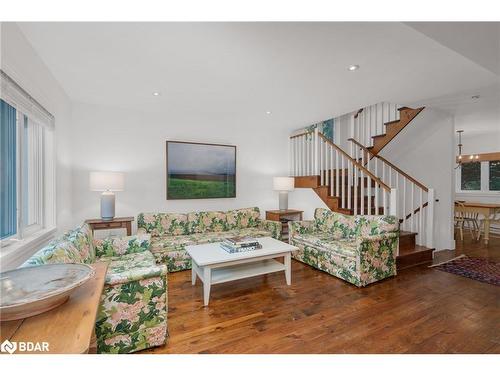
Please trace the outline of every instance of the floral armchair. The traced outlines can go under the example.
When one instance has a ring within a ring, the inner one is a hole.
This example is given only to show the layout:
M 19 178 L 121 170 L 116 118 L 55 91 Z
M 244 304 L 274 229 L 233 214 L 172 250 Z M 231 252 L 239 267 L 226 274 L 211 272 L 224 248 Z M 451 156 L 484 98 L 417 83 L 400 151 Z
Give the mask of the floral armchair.
M 219 242 L 228 237 L 247 235 L 255 237 L 272 237 L 280 240 L 282 226 L 281 222 L 260 219 L 260 212 L 258 207 L 253 207 L 227 211 L 212 211 L 181 213 L 140 213 L 137 218 L 138 228 L 138 234 L 151 234 L 151 250 L 155 257 L 158 264 L 167 264 L 169 272 L 191 269 L 191 260 L 184 247 L 189 245 L 213 242 Z
M 109 263 L 95 327 L 98 353 L 127 353 L 165 344 L 167 335 L 167 266 L 157 265 L 154 257 L 150 251 L 150 235 L 142 235 L 119 237 L 112 237 L 102 240 L 93 238 L 91 229 L 87 224 L 67 233 L 37 252 L 21 266 L 26 267 L 55 263 L 83 263 L 90 264 L 101 261 Z
M 349 282 L 359 287 L 396 275 L 396 256 L 399 243 L 399 220 L 393 216 L 349 216 L 318 207 L 315 211 L 314 220 L 293 222 L 289 222 L 290 243 L 298 247 L 298 251 L 291 253 L 295 259 Z

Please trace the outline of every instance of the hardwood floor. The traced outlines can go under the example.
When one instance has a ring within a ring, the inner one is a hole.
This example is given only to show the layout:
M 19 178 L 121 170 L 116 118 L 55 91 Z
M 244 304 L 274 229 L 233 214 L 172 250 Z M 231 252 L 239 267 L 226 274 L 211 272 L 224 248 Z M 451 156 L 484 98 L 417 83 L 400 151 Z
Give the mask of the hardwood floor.
M 360 289 L 329 275 L 293 260 L 292 269 L 292 286 L 286 286 L 283 273 L 269 275 L 213 286 L 209 307 L 203 307 L 201 282 L 191 287 L 191 271 L 169 274 L 169 340 L 166 346 L 142 352 L 143 353 L 500 353 L 500 288 L 423 266 L 400 271 L 397 277 Z M 462 254 L 500 259 L 500 239 L 494 237 L 488 246 L 467 239 L 462 243 L 457 241 L 456 254 L 440 254 L 441 258 Z

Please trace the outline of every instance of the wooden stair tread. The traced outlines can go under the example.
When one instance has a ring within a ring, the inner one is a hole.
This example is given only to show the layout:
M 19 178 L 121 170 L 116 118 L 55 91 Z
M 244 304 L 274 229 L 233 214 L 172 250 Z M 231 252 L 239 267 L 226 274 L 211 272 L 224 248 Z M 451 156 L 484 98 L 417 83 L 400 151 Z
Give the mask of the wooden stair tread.
M 400 248 L 400 253 L 397 257 L 396 262 L 398 270 L 404 269 L 415 266 L 424 264 L 428 264 L 432 262 L 434 248 L 428 248 L 424 246 L 419 245 L 415 245 L 413 249 L 406 251 L 402 253 Z

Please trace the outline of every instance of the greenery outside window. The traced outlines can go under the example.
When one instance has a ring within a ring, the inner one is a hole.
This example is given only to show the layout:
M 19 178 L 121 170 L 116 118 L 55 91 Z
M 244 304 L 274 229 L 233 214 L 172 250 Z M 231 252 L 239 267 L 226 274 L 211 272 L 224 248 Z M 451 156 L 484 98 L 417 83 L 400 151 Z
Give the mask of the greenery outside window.
M 489 190 L 492 191 L 500 191 L 500 161 L 496 160 L 498 161 L 490 161 L 489 164 Z

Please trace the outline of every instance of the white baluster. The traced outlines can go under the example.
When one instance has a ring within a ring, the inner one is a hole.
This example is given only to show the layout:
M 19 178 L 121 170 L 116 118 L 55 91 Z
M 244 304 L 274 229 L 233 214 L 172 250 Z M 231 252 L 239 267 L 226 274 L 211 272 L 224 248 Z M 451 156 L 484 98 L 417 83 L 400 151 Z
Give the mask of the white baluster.
M 364 173 L 361 169 L 360 172 L 360 210 L 362 215 L 366 214 L 365 213 L 364 208 L 364 196 L 365 198 L 364 189 Z
M 345 167 L 344 160 L 345 158 L 343 154 L 341 154 L 341 161 L 342 175 L 341 173 L 342 179 L 341 178 L 342 193 L 341 206 L 342 208 L 346 208 L 345 199 L 346 199 L 345 188 Z
M 419 224 L 418 232 L 419 234 L 419 244 L 422 245 L 423 243 L 423 217 L 423 208 L 424 210 L 423 203 L 423 191 L 420 187 L 420 199 Z
M 340 192 L 339 187 L 340 187 L 339 182 L 339 153 L 337 149 L 335 151 L 335 157 L 336 161 L 334 162 L 336 163 L 335 170 L 336 168 L 335 177 L 336 181 L 335 188 L 335 196 L 339 197 L 340 196 Z
M 354 200 L 353 198 L 354 204 L 354 214 L 358 214 L 358 201 L 357 203 L 358 195 L 358 168 L 354 168 Z
M 334 153 L 334 149 L 332 146 L 330 149 L 330 166 L 329 170 L 330 176 L 330 195 L 333 196 L 334 196 L 334 172 L 333 163 Z

